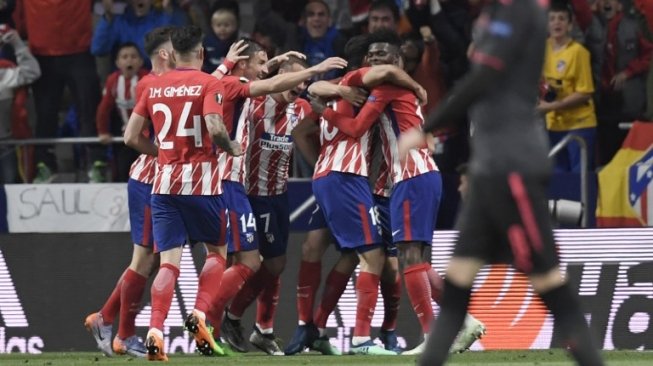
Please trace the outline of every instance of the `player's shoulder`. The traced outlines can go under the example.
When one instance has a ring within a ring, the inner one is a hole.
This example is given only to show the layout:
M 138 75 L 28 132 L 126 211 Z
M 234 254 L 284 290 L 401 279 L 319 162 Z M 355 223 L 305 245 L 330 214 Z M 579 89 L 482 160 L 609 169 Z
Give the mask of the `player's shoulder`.
M 294 103 L 298 108 L 305 109 L 310 108 L 310 104 L 307 100 L 300 97 L 296 99 Z
M 228 74 L 230 75 L 225 75 L 221 80 L 223 83 L 228 84 L 233 84 L 237 85 L 242 84 L 246 84 L 250 82 L 250 80 L 244 77 Z

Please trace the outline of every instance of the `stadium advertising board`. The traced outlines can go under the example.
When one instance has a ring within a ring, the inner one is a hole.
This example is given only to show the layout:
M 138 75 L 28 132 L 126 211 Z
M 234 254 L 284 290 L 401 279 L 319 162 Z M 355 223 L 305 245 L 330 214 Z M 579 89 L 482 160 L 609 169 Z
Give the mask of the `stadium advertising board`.
M 13 234 L 0 236 L 0 352 L 95 351 L 94 343 L 81 324 L 87 314 L 100 308 L 132 255 L 127 233 L 95 233 L 91 234 Z M 653 349 L 653 229 L 603 230 L 566 230 L 557 232 L 564 269 L 572 286 L 580 295 L 593 335 L 605 349 Z M 476 282 L 471 308 L 473 314 L 487 325 L 488 334 L 471 349 L 546 349 L 558 344 L 555 327 L 550 317 L 521 275 L 504 266 L 492 266 L 484 269 Z M 182 320 L 192 308 L 196 294 L 197 274 L 203 262 L 200 248 L 184 251 L 181 272 L 165 329 L 166 346 L 173 352 L 193 352 L 193 341 L 181 329 Z M 282 278 L 282 287 L 275 327 L 277 335 L 286 340 L 290 338 L 296 324 L 295 288 L 302 234 L 291 234 L 288 266 Z M 328 322 L 332 343 L 341 348 L 347 349 L 355 322 L 355 303 L 354 280 L 350 280 L 340 302 Z M 401 342 L 413 346 L 419 342 L 419 327 L 405 296 L 402 300 L 397 330 L 402 336 Z M 438 270 L 444 269 L 457 233 L 451 231 L 441 231 L 434 234 L 433 263 Z M 149 297 L 147 293 L 143 308 L 137 318 L 137 333 L 145 335 L 149 319 Z M 379 299 L 372 327 L 380 326 L 383 316 L 382 300 Z M 323 268 L 323 279 L 337 255 L 329 250 Z M 243 321 L 246 331 L 251 329 L 253 310 L 249 309 Z

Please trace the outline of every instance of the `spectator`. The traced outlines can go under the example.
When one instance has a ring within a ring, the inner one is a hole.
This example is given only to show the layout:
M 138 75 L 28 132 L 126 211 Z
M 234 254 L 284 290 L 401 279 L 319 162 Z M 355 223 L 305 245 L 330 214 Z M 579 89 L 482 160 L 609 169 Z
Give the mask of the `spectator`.
M 167 0 L 163 2 L 166 6 L 163 10 L 158 10 L 152 6 L 153 0 L 129 0 L 129 5 L 126 9 L 124 14 L 116 15 L 112 14 L 113 4 L 113 0 L 103 0 L 103 4 L 105 8 L 105 14 L 99 21 L 94 31 L 91 47 L 92 54 L 98 56 L 105 56 L 115 52 L 117 47 L 121 44 L 128 42 L 134 42 L 138 47 L 142 58 L 147 61 L 147 65 L 149 69 L 149 61 L 143 47 L 143 41 L 146 33 L 157 27 L 171 24 L 178 25 L 182 25 L 178 17 L 175 16 L 171 0 Z
M 2 46 L 9 45 L 13 47 L 17 62 L 17 65 L 6 59 L 0 59 L 0 139 L 24 137 L 30 136 L 18 136 L 18 130 L 29 131 L 25 104 L 27 100 L 27 91 L 24 86 L 33 82 L 40 76 L 41 72 L 38 63 L 16 31 L 10 30 L 5 25 L 0 40 Z M 15 183 L 17 179 L 17 160 L 14 146 L 0 146 L 0 184 Z M 25 152 L 29 148 L 19 147 Z
M 373 33 L 381 29 L 390 29 L 396 32 L 400 17 L 399 9 L 394 0 L 376 0 L 371 3 L 368 18 L 368 32 Z
M 648 40 L 653 42 L 653 2 L 644 0 L 636 0 L 635 4 L 643 19 L 646 24 L 647 32 L 646 32 Z M 647 92 L 647 109 L 645 116 L 646 120 L 653 121 L 653 68 L 649 64 L 649 69 L 646 86 Z
M 238 38 L 244 37 L 239 31 L 239 8 L 238 3 L 232 0 L 220 0 L 214 5 L 210 20 L 211 32 L 205 35 L 203 43 L 205 53 L 203 71 L 211 73 L 221 64 L 228 52 L 230 47 Z
M 93 137 L 97 135 L 95 124 L 95 112 L 100 99 L 100 87 L 95 64 L 95 59 L 89 51 L 92 34 L 91 10 L 92 0 L 69 0 L 56 2 L 49 0 L 18 0 L 15 15 L 15 22 L 20 33 L 27 36 L 30 48 L 39 63 L 42 73 L 41 77 L 33 86 L 34 99 L 37 114 L 36 137 L 45 138 L 52 138 L 56 136 L 63 92 L 65 87 L 69 88 L 79 114 L 82 136 Z M 56 161 L 52 146 L 40 146 L 36 148 L 37 171 L 34 183 L 48 182 L 52 180 L 57 169 Z M 89 146 L 88 161 L 101 161 L 103 151 L 96 146 Z M 95 174 L 97 170 L 92 169 L 88 172 Z
M 547 41 L 545 58 L 543 70 L 543 78 L 546 84 L 545 88 L 548 92 L 544 94 L 537 107 L 539 111 L 546 114 L 546 125 L 549 132 L 550 143 L 552 147 L 569 134 L 581 136 L 587 144 L 590 167 L 592 170 L 596 132 L 596 117 L 593 102 L 591 98 L 594 88 L 592 79 L 589 52 L 580 44 L 571 38 L 573 13 L 571 9 L 565 2 L 553 2 L 549 11 L 549 37 Z M 558 154 L 555 164 L 555 170 L 561 172 L 580 172 L 580 146 L 573 141 L 565 150 Z
M 6 24 L 12 27 L 16 26 L 12 18 L 12 14 L 15 8 L 16 4 L 16 0 L 0 0 L 0 24 Z
M 653 43 L 646 38 L 640 23 L 634 18 L 624 13 L 619 0 L 599 0 L 598 5 L 598 13 L 588 31 L 586 43 L 595 59 L 594 79 L 597 86 L 596 101 L 599 122 L 598 127 L 599 163 L 603 165 L 608 163 L 620 147 L 626 135 L 626 131 L 621 131 L 618 126 L 619 122 L 641 119 L 646 112 L 646 79 L 653 52 Z
M 272 13 L 267 16 L 258 18 L 255 24 L 254 30 L 251 38 L 262 46 L 268 55 L 268 59 L 275 57 L 281 53 L 281 48 L 285 45 L 287 40 L 284 22 L 282 18 L 275 13 Z
M 411 1 L 407 14 L 414 28 L 420 29 L 424 26 L 429 26 L 439 45 L 442 64 L 444 68 L 445 84 L 447 88 L 451 88 L 454 82 L 468 71 L 469 63 L 467 57 L 467 50 L 471 40 L 470 32 L 472 19 L 470 12 L 470 4 L 465 1 L 421 1 Z M 480 0 L 473 0 L 474 4 Z
M 328 5 L 322 0 L 309 0 L 304 10 L 303 25 L 299 29 L 299 43 L 295 49 L 301 51 L 306 55 L 308 61 L 311 66 L 316 65 L 330 57 L 337 56 L 343 56 L 343 52 L 346 39 L 339 32 L 336 28 L 331 25 L 331 14 Z M 321 79 L 333 79 L 341 75 L 341 72 L 335 70 L 322 75 Z
M 98 107 L 96 119 L 98 135 L 102 144 L 110 144 L 113 135 L 122 136 L 132 110 L 136 103 L 136 83 L 149 72 L 142 68 L 143 62 L 136 44 L 129 42 L 121 45 L 118 50 L 115 63 L 118 70 L 109 75 L 105 83 L 102 99 Z M 113 181 L 127 182 L 129 175 L 129 170 L 132 162 L 138 157 L 138 153 L 131 149 L 127 148 L 122 144 L 114 144 L 113 149 L 113 154 L 116 170 Z

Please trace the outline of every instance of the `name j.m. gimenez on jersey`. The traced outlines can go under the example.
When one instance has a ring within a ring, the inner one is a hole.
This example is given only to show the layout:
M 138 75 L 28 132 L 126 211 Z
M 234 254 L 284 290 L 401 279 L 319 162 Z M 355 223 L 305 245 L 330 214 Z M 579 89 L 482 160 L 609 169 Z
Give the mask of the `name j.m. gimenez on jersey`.
M 150 88 L 149 96 L 150 98 L 171 97 L 199 96 L 201 97 L 202 85 L 194 85 L 190 86 L 182 85 L 177 87 L 171 86 L 163 88 Z

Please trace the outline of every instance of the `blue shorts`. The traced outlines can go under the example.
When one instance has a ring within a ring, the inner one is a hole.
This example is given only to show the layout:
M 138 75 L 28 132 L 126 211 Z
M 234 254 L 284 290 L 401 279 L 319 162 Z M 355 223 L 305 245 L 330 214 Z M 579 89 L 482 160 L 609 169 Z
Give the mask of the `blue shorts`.
M 153 237 L 152 224 L 151 199 L 152 185 L 143 183 L 130 178 L 127 185 L 128 193 L 128 203 L 130 223 L 131 233 L 131 238 L 133 243 L 144 247 L 152 248 L 154 240 Z
M 336 172 L 332 172 L 325 176 L 313 181 L 313 191 L 319 205 L 323 211 L 329 228 L 342 249 L 355 249 L 360 252 L 381 245 L 381 238 L 380 229 L 376 224 L 376 220 L 372 195 L 366 178 L 358 175 Z
M 214 196 L 190 195 L 169 195 L 153 194 L 151 200 L 154 241 L 154 252 L 161 252 L 183 246 L 187 242 L 193 243 L 203 242 L 213 245 L 224 245 L 226 232 L 226 215 L 224 195 Z
M 311 215 L 307 225 L 308 231 L 318 230 L 319 229 L 328 228 L 323 212 L 319 205 L 316 203 L 312 206 Z
M 439 172 L 429 172 L 397 183 L 392 192 L 390 200 L 390 211 L 393 242 L 422 242 L 427 245 L 431 244 L 435 227 L 442 189 L 442 180 Z
M 397 248 L 392 238 L 391 222 L 390 217 L 390 198 L 377 195 L 373 195 L 377 217 L 377 224 L 381 229 L 381 235 L 386 254 L 388 256 L 397 257 Z
M 228 254 L 254 250 L 258 249 L 258 242 L 256 234 L 256 219 L 245 191 L 244 186 L 240 183 L 226 180 L 222 182 L 228 217 L 227 232 Z
M 252 208 L 255 215 L 256 221 L 260 254 L 266 259 L 285 255 L 288 242 L 290 221 L 289 219 L 290 213 L 287 193 L 271 196 L 248 196 Z

